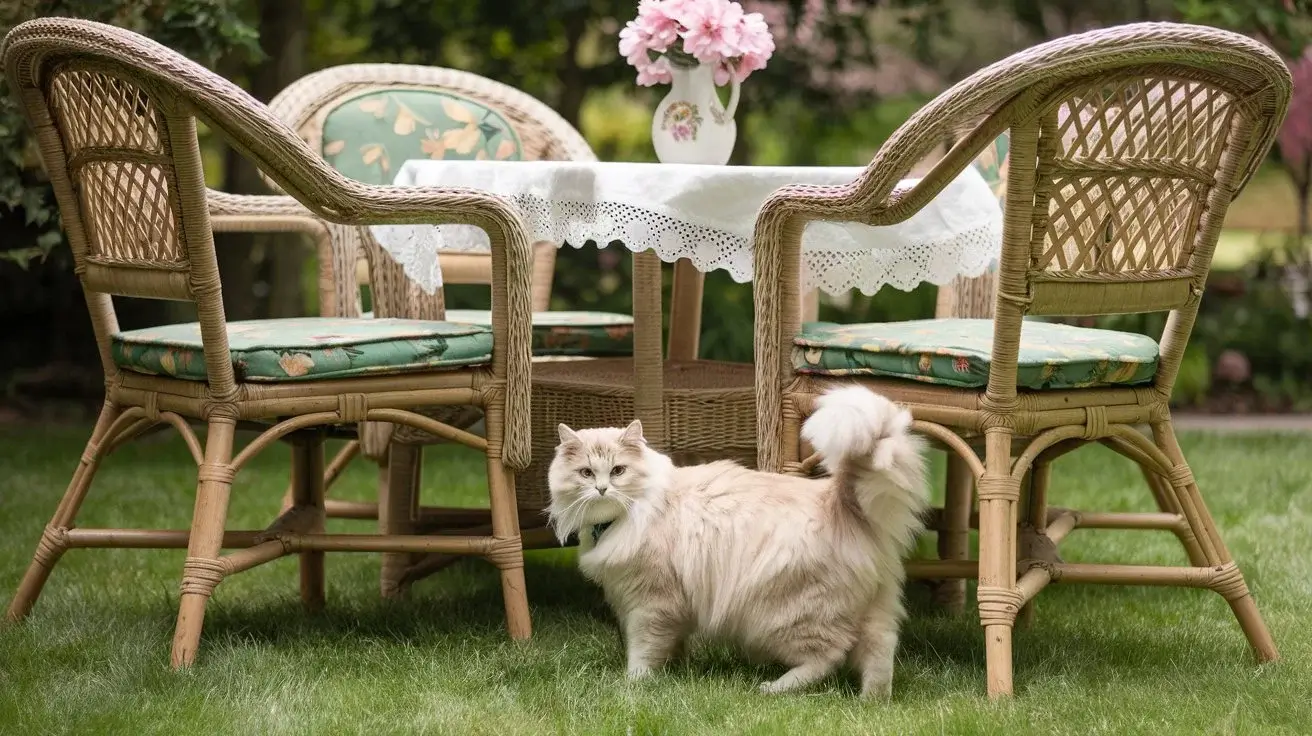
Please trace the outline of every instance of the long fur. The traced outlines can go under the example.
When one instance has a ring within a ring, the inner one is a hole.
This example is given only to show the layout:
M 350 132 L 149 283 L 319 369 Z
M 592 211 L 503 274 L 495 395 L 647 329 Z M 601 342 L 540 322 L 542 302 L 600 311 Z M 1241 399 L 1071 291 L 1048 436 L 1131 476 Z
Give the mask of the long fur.
M 749 470 L 729 461 L 679 468 L 644 442 L 637 421 L 625 429 L 560 429 L 561 442 L 549 473 L 552 524 L 560 538 L 579 533 L 581 572 L 601 585 L 624 630 L 630 678 L 644 677 L 673 657 L 693 634 L 725 640 L 789 666 L 782 678 L 761 685 L 766 693 L 800 689 L 829 675 L 846 662 L 861 674 L 863 696 L 890 696 L 894 656 L 902 617 L 903 556 L 922 527 L 921 514 L 926 505 L 923 444 L 908 432 L 911 416 L 888 400 L 861 387 L 845 387 L 822 396 L 802 435 L 821 453 L 831 478 L 807 479 Z

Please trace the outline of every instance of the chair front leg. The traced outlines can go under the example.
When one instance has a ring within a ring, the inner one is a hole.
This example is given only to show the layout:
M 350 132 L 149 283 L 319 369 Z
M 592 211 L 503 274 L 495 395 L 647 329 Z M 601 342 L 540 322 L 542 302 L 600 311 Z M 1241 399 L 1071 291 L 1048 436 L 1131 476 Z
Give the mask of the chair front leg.
M 1023 601 L 1016 584 L 1016 544 L 1017 506 L 1020 496 L 1020 482 L 1011 475 L 1011 454 L 1012 432 L 1004 428 L 989 428 L 986 434 L 985 474 L 979 480 L 979 584 L 977 593 L 979 616 L 985 634 L 988 695 L 991 699 L 1010 695 L 1013 691 L 1012 635 L 1016 617 Z
M 217 416 L 209 420 L 203 462 L 199 468 L 196 500 L 182 579 L 179 611 L 172 648 L 171 665 L 175 669 L 192 665 L 196 656 L 208 599 L 225 574 L 225 568 L 219 560 L 233 475 L 231 463 L 236 419 Z
M 499 397 L 485 407 L 485 423 L 488 442 L 487 468 L 492 529 L 497 549 L 487 558 L 500 569 L 508 632 L 513 640 L 528 640 L 532 632 L 524 570 L 523 545 L 519 524 L 514 471 L 503 464 L 500 452 L 504 425 L 504 400 Z

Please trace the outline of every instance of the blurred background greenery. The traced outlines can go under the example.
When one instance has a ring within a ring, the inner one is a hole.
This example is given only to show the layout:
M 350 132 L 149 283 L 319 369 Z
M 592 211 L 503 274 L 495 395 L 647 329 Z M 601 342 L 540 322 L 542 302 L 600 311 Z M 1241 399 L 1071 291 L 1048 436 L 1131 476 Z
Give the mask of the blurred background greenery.
M 651 161 L 650 114 L 663 90 L 639 88 L 615 48 L 618 29 L 636 12 L 634 0 L 13 0 L 0 4 L 0 32 L 30 17 L 57 15 L 93 18 L 141 31 L 215 69 L 265 101 L 303 74 L 332 65 L 370 61 L 440 65 L 473 71 L 525 90 L 546 102 L 581 129 L 602 160 Z M 1143 20 L 1183 20 L 1227 27 L 1259 37 L 1291 60 L 1301 57 L 1311 14 L 1305 0 L 788 0 L 742 3 L 773 18 L 778 52 L 743 88 L 736 164 L 863 165 L 896 127 L 931 96 L 994 60 L 1049 38 L 1093 28 Z M 1176 399 L 1179 404 L 1219 411 L 1312 410 L 1312 342 L 1307 314 L 1306 179 L 1306 153 L 1299 161 L 1277 155 L 1234 206 Z M 6 95 L 0 107 L 0 315 L 6 328 L 0 360 L 0 411 L 27 413 L 65 405 L 72 412 L 99 402 L 100 378 L 90 328 L 49 190 L 20 115 Z M 219 242 L 229 319 L 315 313 L 313 254 L 304 243 L 266 236 L 222 236 Z M 623 249 L 564 249 L 558 262 L 553 297 L 558 308 L 629 310 L 629 257 Z M 717 272 L 707 279 L 703 357 L 749 361 L 751 357 L 751 289 Z M 886 288 L 871 298 L 857 294 L 826 299 L 821 317 L 837 321 L 900 320 L 933 316 L 935 288 L 927 285 L 908 293 Z M 204 145 L 210 185 L 234 192 L 266 192 L 254 170 L 216 137 L 206 135 Z M 167 305 L 121 301 L 120 320 L 125 329 L 179 318 Z M 1160 334 L 1163 315 L 1100 319 L 1105 326 Z M 486 304 L 485 290 L 457 289 L 449 296 L 452 307 Z

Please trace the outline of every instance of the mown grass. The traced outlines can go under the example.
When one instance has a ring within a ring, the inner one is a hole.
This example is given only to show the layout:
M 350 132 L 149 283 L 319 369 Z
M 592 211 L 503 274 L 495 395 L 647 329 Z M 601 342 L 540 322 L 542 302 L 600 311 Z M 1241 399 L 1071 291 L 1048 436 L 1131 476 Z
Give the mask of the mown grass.
M 1312 638 L 1306 616 L 1312 606 L 1311 467 L 1306 436 L 1188 435 L 1184 446 L 1235 555 L 1244 567 L 1285 659 L 1271 666 L 1253 666 L 1241 634 L 1219 595 L 1191 590 L 1053 586 L 1041 596 L 1035 626 L 1016 633 L 1017 699 L 995 704 L 985 699 L 982 639 L 976 619 L 935 617 L 913 589 L 913 616 L 905 627 L 892 703 L 862 703 L 849 679 L 835 678 L 808 695 L 763 697 L 754 686 L 776 670 L 747 664 L 725 650 L 704 651 L 643 685 L 626 683 L 618 637 L 597 590 L 577 575 L 570 550 L 531 554 L 527 569 L 536 631 L 531 643 L 515 645 L 504 637 L 498 578 L 488 565 L 470 560 L 420 584 L 406 602 L 386 603 L 377 596 L 377 557 L 370 555 L 329 555 L 329 609 L 305 616 L 296 601 L 295 561 L 282 560 L 224 582 L 211 602 L 198 666 L 179 674 L 167 669 L 182 552 L 74 551 L 65 556 L 28 622 L 0 630 L 0 733 L 246 734 L 837 733 L 893 734 L 1044 733 L 1105 734 L 1307 733 L 1312 721 Z M 0 431 L 0 600 L 8 601 L 80 452 L 83 431 L 36 428 Z M 190 513 L 194 471 L 180 443 L 164 435 L 124 449 L 106 464 L 81 517 L 82 525 L 183 526 Z M 1145 508 L 1150 502 L 1135 469 L 1099 448 L 1064 458 L 1056 464 L 1055 503 L 1118 510 Z M 1080 532 L 1063 547 L 1067 559 L 1184 563 L 1183 553 L 1168 534 Z M 287 454 L 282 448 L 265 453 L 241 476 L 230 507 L 233 527 L 262 527 L 276 510 L 285 483 Z M 448 501 L 475 503 L 482 492 L 478 457 L 435 449 L 426 467 L 425 486 Z M 367 498 L 374 474 L 359 462 L 336 488 L 339 495 Z

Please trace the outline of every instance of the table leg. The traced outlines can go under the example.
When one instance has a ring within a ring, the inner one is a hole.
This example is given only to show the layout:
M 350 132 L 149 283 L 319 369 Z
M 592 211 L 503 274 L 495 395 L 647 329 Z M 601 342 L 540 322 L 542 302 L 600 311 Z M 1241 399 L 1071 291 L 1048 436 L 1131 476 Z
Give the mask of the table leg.
M 668 343 L 668 358 L 679 363 L 698 359 L 703 300 L 704 275 L 687 259 L 680 259 L 675 263 L 670 314 L 670 327 Z
M 661 339 L 662 317 L 661 261 L 652 251 L 642 251 L 633 255 L 633 312 L 635 325 L 634 364 L 634 407 L 636 416 L 642 422 L 645 438 L 656 449 L 667 450 L 663 400 L 663 380 L 664 376 Z
M 818 289 L 813 289 L 808 291 L 802 290 L 801 307 L 801 319 L 802 323 L 819 321 L 819 310 L 820 302 Z

